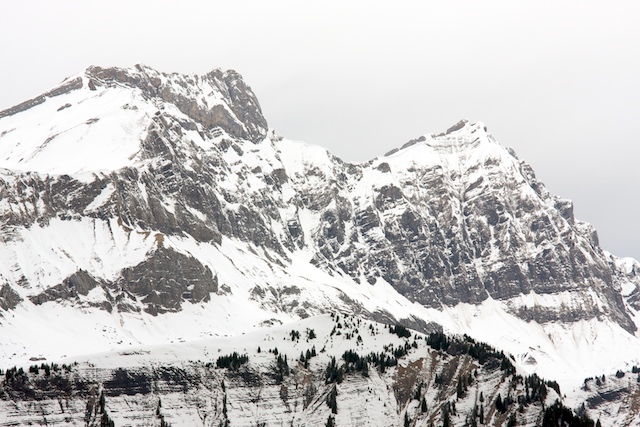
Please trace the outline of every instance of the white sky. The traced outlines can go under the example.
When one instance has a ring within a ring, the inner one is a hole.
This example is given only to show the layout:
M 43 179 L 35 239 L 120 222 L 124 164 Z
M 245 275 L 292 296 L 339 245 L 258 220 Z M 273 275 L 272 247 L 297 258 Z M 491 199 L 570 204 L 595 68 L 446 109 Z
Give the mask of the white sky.
M 483 121 L 502 144 L 514 147 L 521 158 L 527 160 L 552 192 L 574 200 L 576 216 L 597 226 L 603 247 L 617 255 L 640 257 L 640 137 L 640 1 L 618 1 L 410 1 L 268 1 L 264 0 L 212 1 L 0 1 L 0 110 L 43 92 L 89 64 L 128 67 L 140 62 L 162 71 L 203 73 L 217 67 L 237 69 L 256 93 L 270 126 L 282 135 L 327 147 L 346 160 L 368 160 L 423 134 L 443 131 L 461 118 Z

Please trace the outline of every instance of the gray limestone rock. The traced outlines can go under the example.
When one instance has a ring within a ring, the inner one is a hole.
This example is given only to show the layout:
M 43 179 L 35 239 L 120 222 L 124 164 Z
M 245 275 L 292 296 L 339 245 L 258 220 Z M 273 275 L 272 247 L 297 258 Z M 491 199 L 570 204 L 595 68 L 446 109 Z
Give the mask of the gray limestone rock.
M 209 268 L 194 258 L 171 249 L 161 247 L 152 253 L 150 257 L 138 265 L 122 270 L 120 279 L 110 286 L 114 292 L 132 295 L 144 305 L 144 311 L 154 315 L 161 313 L 179 311 L 184 300 L 193 303 L 206 302 L 210 300 L 211 294 L 218 291 L 218 281 Z
M 97 280 L 92 276 L 83 270 L 80 270 L 75 273 L 64 280 L 61 284 L 51 287 L 39 294 L 30 298 L 30 299 L 34 304 L 39 305 L 51 301 L 57 301 L 77 299 L 79 295 L 86 296 L 94 288 L 105 285 L 102 282 Z
M 11 310 L 18 306 L 22 302 L 22 298 L 20 296 L 10 285 L 5 283 L 0 289 L 0 309 L 6 311 Z

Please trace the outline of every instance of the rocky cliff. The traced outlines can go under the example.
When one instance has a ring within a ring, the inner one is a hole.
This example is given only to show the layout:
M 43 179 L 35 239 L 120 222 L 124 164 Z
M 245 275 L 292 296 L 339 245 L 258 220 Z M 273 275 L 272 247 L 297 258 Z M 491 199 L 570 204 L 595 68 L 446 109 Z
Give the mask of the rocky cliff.
M 640 342 L 635 336 L 639 264 L 614 257 L 601 249 L 594 228 L 574 218 L 572 203 L 550 193 L 526 163 L 494 140 L 484 124 L 462 121 L 445 132 L 420 136 L 386 155 L 364 163 L 346 163 L 323 149 L 286 139 L 269 130 L 255 94 L 236 72 L 216 70 L 203 76 L 166 74 L 138 65 L 131 69 L 90 67 L 41 96 L 0 113 L 0 331 L 9 338 L 0 350 L 3 364 L 26 363 L 30 357 L 56 358 L 138 344 L 156 344 L 235 334 L 337 310 L 380 321 L 399 322 L 425 332 L 444 330 L 469 334 L 511 352 L 526 369 L 551 376 L 556 372 L 574 383 L 595 370 L 605 372 L 635 361 Z M 602 360 L 613 344 L 620 351 Z M 80 336 L 90 343 L 88 348 L 77 343 Z
M 589 393 L 580 416 L 562 405 L 559 384 L 534 375 L 523 376 L 516 373 L 510 358 L 486 345 L 464 337 L 453 338 L 439 333 L 424 335 L 355 318 L 336 315 L 324 316 L 231 339 L 203 341 L 179 346 L 134 349 L 83 358 L 60 365 L 34 364 L 27 371 L 11 369 L 5 372 L 0 393 L 0 425 L 75 425 L 98 426 L 112 422 L 116 425 L 167 425 L 238 426 L 299 425 L 313 426 L 338 425 L 380 426 L 403 425 L 453 425 L 535 426 L 562 418 L 580 426 L 594 426 L 586 413 L 591 409 L 616 409 L 621 401 L 604 393 Z M 638 418 L 625 409 L 626 419 L 633 422 Z

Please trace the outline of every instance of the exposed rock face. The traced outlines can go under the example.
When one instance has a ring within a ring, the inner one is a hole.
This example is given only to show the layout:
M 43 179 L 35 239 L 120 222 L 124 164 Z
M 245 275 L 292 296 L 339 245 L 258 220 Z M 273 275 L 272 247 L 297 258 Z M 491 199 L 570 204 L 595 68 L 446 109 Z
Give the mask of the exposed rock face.
M 150 99 L 158 98 L 167 103 L 174 105 L 188 117 L 208 130 L 220 127 L 232 136 L 258 142 L 266 136 L 267 123 L 262 115 L 258 100 L 239 74 L 232 70 L 224 72 L 218 69 L 203 76 L 188 76 L 177 74 L 164 74 L 143 66 L 139 65 L 132 69 L 91 67 L 87 68 L 87 75 L 95 87 L 123 84 L 138 88 Z M 215 98 L 222 97 L 225 102 L 210 105 L 207 100 L 212 94 Z
M 142 297 L 142 303 L 146 305 L 145 311 L 154 314 L 162 313 L 168 311 L 178 311 L 182 300 L 194 303 L 210 301 L 210 294 L 218 291 L 217 278 L 213 276 L 209 268 L 203 265 L 196 259 L 179 253 L 170 249 L 160 248 L 148 259 L 134 267 L 123 269 L 117 284 L 126 294 L 130 293 L 138 297 Z
M 466 426 L 472 425 L 517 426 L 563 425 L 594 425 L 597 418 L 604 427 L 637 425 L 640 419 L 637 406 L 631 404 L 640 392 L 640 382 L 636 381 L 637 372 L 619 370 L 615 375 L 586 378 L 579 390 L 563 390 L 557 382 L 534 375 L 518 375 L 509 356 L 467 337 L 451 337 L 441 333 L 424 335 L 344 315 L 311 319 L 285 327 L 274 327 L 250 336 L 209 340 L 199 343 L 135 349 L 85 357 L 68 364 L 35 363 L 27 369 L 10 368 L 0 378 L 0 425 L 15 426 L 39 424 L 54 426 L 80 425 L 100 426 L 112 421 L 117 425 L 219 426 L 292 425 L 324 426 L 331 421 L 338 425 L 364 425 L 378 427 L 404 424 Z M 571 401 L 580 409 L 575 413 L 565 406 Z M 207 349 L 226 349 L 212 355 Z M 224 363 L 235 356 L 237 363 Z M 562 414 L 554 412 L 564 404 Z M 323 344 L 324 351 L 316 351 Z
M 490 298 L 504 303 L 520 319 L 542 323 L 608 318 L 632 333 L 636 329 L 620 289 L 637 285 L 640 279 L 600 249 L 594 228 L 574 219 L 572 203 L 550 194 L 531 169 L 510 150 L 498 145 L 482 123 L 460 122 L 442 134 L 420 136 L 382 158 L 361 164 L 347 164 L 324 150 L 288 141 L 269 132 L 255 95 L 236 72 L 215 70 L 204 76 L 164 74 L 140 65 L 133 69 L 89 67 L 86 72 L 32 102 L 0 114 L 0 145 L 16 131 L 12 124 L 21 111 L 30 108 L 52 122 L 72 111 L 81 111 L 85 103 L 101 106 L 102 99 L 110 99 L 103 112 L 98 106 L 82 124 L 66 123 L 63 131 L 34 142 L 32 152 L 8 151 L 7 158 L 26 170 L 42 150 L 69 144 L 68 152 L 103 143 L 102 139 L 71 139 L 72 129 L 105 126 L 112 114 L 124 118 L 113 127 L 129 129 L 126 141 L 134 141 L 131 155 L 111 169 L 102 167 L 76 174 L 51 174 L 34 162 L 34 172 L 0 171 L 0 238 L 5 244 L 6 261 L 1 272 L 12 287 L 4 288 L 2 309 L 14 309 L 22 295 L 37 304 L 68 299 L 82 300 L 92 289 L 101 288 L 101 309 L 143 310 L 151 314 L 180 311 L 182 302 L 206 302 L 229 281 L 241 287 L 239 276 L 246 278 L 246 295 L 266 310 L 306 317 L 336 305 L 370 317 L 386 312 L 382 303 L 365 308 L 367 301 L 345 293 L 333 281 L 320 297 L 312 284 L 291 286 L 283 277 L 300 271 L 293 260 L 301 258 L 335 280 L 369 286 L 389 286 L 401 296 L 424 307 L 440 309 L 461 304 L 480 304 Z M 87 258 L 46 241 L 66 264 L 58 270 L 46 266 L 31 268 L 20 252 L 31 241 L 25 236 L 38 230 L 54 230 L 53 224 L 83 224 L 97 247 L 107 239 L 112 248 Z M 219 273 L 210 252 L 222 252 L 224 241 L 243 244 L 263 269 L 232 263 Z M 131 240 L 144 241 L 144 253 L 131 260 L 122 255 L 117 266 L 105 266 L 101 259 L 111 254 L 128 254 Z M 418 325 L 429 322 L 413 313 L 405 315 Z M 551 296 L 540 303 L 534 296 Z
M 163 419 L 173 425 L 187 426 L 200 416 L 206 420 L 202 425 L 217 426 L 228 420 L 239 426 L 264 425 L 289 425 L 304 420 L 306 425 L 324 425 L 331 416 L 359 425 L 385 426 L 402 423 L 404 408 L 411 404 L 410 413 L 415 420 L 440 419 L 446 400 L 456 398 L 456 373 L 475 368 L 473 361 L 467 357 L 457 361 L 447 356 L 433 360 L 423 359 L 384 375 L 374 370 L 366 377 L 359 373 L 347 374 L 345 382 L 325 384 L 323 368 L 306 369 L 296 364 L 283 380 L 276 380 L 268 367 L 242 367 L 240 371 L 221 369 L 199 363 L 163 366 L 158 368 L 127 368 L 92 370 L 73 367 L 71 373 L 55 373 L 48 377 L 30 374 L 26 393 L 7 387 L 6 391 L 13 403 L 0 398 L 1 420 L 14 425 L 27 425 L 45 420 L 49 426 L 81 424 L 98 427 L 104 412 L 120 425 L 144 421 L 151 423 Z M 508 382 L 501 382 L 499 367 L 483 369 L 474 381 L 483 385 L 488 396 L 506 394 Z M 526 407 L 525 416 L 537 419 L 542 417 L 543 407 L 537 402 Z M 430 401 L 424 413 L 414 397 L 421 383 L 420 390 Z M 335 386 L 337 414 L 333 414 L 326 401 Z M 503 416 L 488 405 L 483 417 L 496 419 Z M 445 382 L 434 382 L 436 372 L 454 377 Z M 384 411 L 379 417 L 371 418 L 370 413 L 384 404 Z M 475 399 L 470 393 L 463 401 Z M 508 412 L 515 412 L 516 404 Z
M 80 295 L 84 296 L 88 295 L 91 290 L 102 285 L 96 279 L 83 270 L 80 270 L 67 278 L 60 284 L 47 289 L 42 293 L 30 298 L 34 304 L 39 305 L 49 301 L 62 300 L 72 300 L 77 299 Z
M 609 316 L 632 332 L 636 328 L 626 312 L 624 302 L 618 292 L 621 281 L 630 280 L 628 276 L 616 278 L 591 226 L 575 220 L 571 202 L 552 196 L 535 177 L 529 166 L 515 157 L 513 153 L 495 144 L 482 125 L 474 125 L 462 122 L 441 136 L 430 136 L 389 157 L 361 166 L 363 172 L 369 174 L 375 169 L 385 174 L 395 171 L 388 183 L 370 186 L 371 196 L 363 199 L 356 194 L 359 179 L 334 170 L 333 174 L 322 175 L 320 180 L 328 183 L 323 190 L 301 192 L 298 200 L 299 206 L 320 213 L 321 223 L 313 237 L 318 252 L 313 262 L 327 269 L 339 268 L 354 278 L 364 277 L 371 283 L 381 277 L 409 299 L 431 307 L 451 306 L 460 302 L 476 304 L 490 297 L 497 300 L 507 300 L 532 292 L 539 294 L 573 293 L 574 305 L 565 309 L 536 307 L 532 310 L 516 310 L 519 316 L 542 323 L 558 320 L 573 321 L 602 315 Z M 442 161 L 411 161 L 404 171 L 388 164 L 408 156 L 410 150 Z M 301 186 L 315 170 L 309 166 L 305 173 L 292 180 Z M 608 301 L 604 307 L 595 301 L 593 295 Z M 340 162 L 333 161 L 333 167 L 341 168 Z
M 10 285 L 4 284 L 0 289 L 0 309 L 7 311 L 15 308 L 22 300 L 19 294 L 18 294 L 12 289 Z
M 97 303 L 92 301 L 86 305 L 111 311 L 115 304 L 120 312 L 139 311 L 141 306 L 147 313 L 154 315 L 161 313 L 179 311 L 184 300 L 193 303 L 206 302 L 210 301 L 210 294 L 218 292 L 217 277 L 213 276 L 211 270 L 194 258 L 164 247 L 159 242 L 159 248 L 140 264 L 122 270 L 118 279 L 111 283 L 96 279 L 85 271 L 81 270 L 66 278 L 61 284 L 48 288 L 43 292 L 30 298 L 33 303 L 37 305 L 52 301 L 62 302 L 66 301 L 82 306 L 86 296 L 95 288 L 100 288 L 99 294 L 104 296 L 105 300 Z M 0 296 L 5 295 L 5 310 L 16 306 L 19 296 L 8 287 Z M 157 234 L 156 239 L 161 242 L 162 236 Z
M 291 341 L 290 333 L 282 328 L 274 334 L 281 351 L 277 354 L 260 338 L 264 350 L 258 352 L 254 341 L 244 354 L 248 360 L 238 366 L 223 367 L 217 358 L 231 355 L 217 353 L 214 360 L 194 361 L 172 360 L 159 363 L 155 359 L 151 366 L 140 364 L 140 357 L 149 354 L 146 350 L 109 354 L 108 359 L 129 362 L 128 366 L 106 368 L 95 366 L 96 360 L 51 368 L 47 365 L 35 366 L 27 372 L 10 371 L 0 381 L 0 424 L 5 425 L 103 425 L 107 418 L 119 425 L 139 424 L 158 425 L 163 421 L 175 426 L 202 425 L 210 427 L 229 424 L 240 426 L 271 425 L 301 425 L 324 426 L 330 419 L 338 425 L 361 425 L 378 426 L 401 425 L 406 418 L 419 425 L 449 420 L 449 425 L 461 426 L 467 421 L 490 425 L 505 425 L 509 416 L 518 417 L 519 426 L 539 426 L 547 403 L 560 397 L 552 387 L 545 386 L 542 397 L 538 389 L 541 380 L 536 377 L 536 388 L 525 392 L 523 377 L 516 377 L 507 357 L 484 346 L 482 356 L 466 354 L 469 343 L 460 341 L 444 349 L 434 350 L 423 336 L 397 337 L 383 325 L 350 323 L 343 317 L 311 337 Z M 373 362 L 372 356 L 359 348 L 364 340 L 377 356 L 384 356 L 383 362 Z M 521 400 L 505 399 L 504 407 L 493 403 L 499 396 L 520 396 Z M 344 336 L 354 333 L 359 325 L 363 336 L 358 343 Z M 328 336 L 331 326 L 339 326 L 344 335 Z M 326 350 L 317 354 L 315 347 L 324 342 L 330 343 Z M 370 357 L 365 368 L 354 358 Z M 350 345 L 355 347 L 341 355 L 343 348 Z M 298 359 L 298 352 L 303 352 L 304 361 Z

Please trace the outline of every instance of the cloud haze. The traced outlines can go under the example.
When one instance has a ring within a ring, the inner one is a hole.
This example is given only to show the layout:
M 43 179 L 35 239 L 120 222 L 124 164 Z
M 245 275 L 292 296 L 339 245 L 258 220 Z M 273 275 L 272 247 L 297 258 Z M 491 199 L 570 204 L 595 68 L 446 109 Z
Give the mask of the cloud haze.
M 234 2 L 103 1 L 27 2 L 0 2 L 0 110 L 41 93 L 90 64 L 128 66 L 141 62 L 162 71 L 204 73 L 216 67 L 237 69 L 256 92 L 270 126 L 284 136 L 322 145 L 346 160 L 365 160 L 382 154 L 420 134 L 442 131 L 463 117 L 483 121 L 502 144 L 514 147 L 519 156 L 528 161 L 553 193 L 574 200 L 576 216 L 597 226 L 603 247 L 618 255 L 640 257 L 640 182 L 638 125 L 640 113 L 640 3 L 633 1 L 452 1 L 448 2 L 334 1 L 311 2 L 242 0 Z

